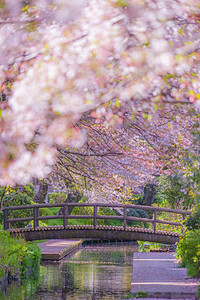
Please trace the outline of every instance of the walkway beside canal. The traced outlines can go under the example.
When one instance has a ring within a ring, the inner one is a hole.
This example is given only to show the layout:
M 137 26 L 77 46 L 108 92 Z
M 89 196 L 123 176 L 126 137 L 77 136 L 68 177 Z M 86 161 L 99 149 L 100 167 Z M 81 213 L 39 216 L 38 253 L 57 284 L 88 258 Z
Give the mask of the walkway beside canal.
M 75 239 L 55 239 L 53 240 L 49 240 L 43 243 L 38 243 L 39 248 L 40 247 L 42 254 L 42 260 L 51 260 L 56 261 L 60 260 L 67 255 L 68 255 L 80 248 L 82 246 L 83 240 Z
M 140 291 L 144 292 L 148 292 L 148 295 L 154 297 L 149 299 L 155 299 L 161 297 L 169 299 L 197 299 L 196 297 L 199 284 L 197 280 L 193 279 L 188 279 L 187 277 L 186 268 L 178 268 L 178 263 L 174 256 L 174 252 L 142 252 L 144 253 L 135 252 L 133 255 L 133 268 L 131 288 L 131 293 L 136 293 Z

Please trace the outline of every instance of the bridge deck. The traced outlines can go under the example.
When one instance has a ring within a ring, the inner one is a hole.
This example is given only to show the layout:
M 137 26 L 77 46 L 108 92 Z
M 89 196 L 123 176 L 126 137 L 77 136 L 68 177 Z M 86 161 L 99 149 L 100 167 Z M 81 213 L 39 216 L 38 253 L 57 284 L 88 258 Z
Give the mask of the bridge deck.
M 172 232 L 167 231 L 163 231 L 157 230 L 156 232 L 152 229 L 143 228 L 139 227 L 126 227 L 125 230 L 123 226 L 104 226 L 98 225 L 94 227 L 93 225 L 70 225 L 66 226 L 53 226 L 45 227 L 29 228 L 13 229 L 7 230 L 14 236 L 21 235 L 27 240 L 53 239 L 57 239 L 80 238 L 78 239 L 87 238 L 91 238 L 103 240 L 138 240 L 156 242 L 169 244 L 173 244 L 177 242 L 180 238 L 180 234 Z

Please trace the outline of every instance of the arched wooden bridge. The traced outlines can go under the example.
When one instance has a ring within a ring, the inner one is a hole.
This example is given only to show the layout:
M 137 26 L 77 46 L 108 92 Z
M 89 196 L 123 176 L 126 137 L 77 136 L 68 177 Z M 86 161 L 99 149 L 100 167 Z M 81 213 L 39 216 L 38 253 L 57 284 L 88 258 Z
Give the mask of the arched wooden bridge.
M 178 210 L 148 206 L 138 205 L 94 203 L 60 203 L 58 204 L 44 204 L 20 206 L 6 207 L 3 209 L 4 215 L 4 229 L 10 232 L 12 236 L 21 235 L 28 241 L 44 239 L 58 239 L 75 238 L 109 240 L 135 240 L 156 242 L 169 244 L 173 244 L 177 242 L 181 236 L 180 229 L 178 231 L 177 227 L 183 226 L 182 222 L 186 216 L 192 213 L 188 211 Z M 140 209 L 151 212 L 152 218 L 141 218 L 128 216 L 129 209 Z M 90 207 L 93 211 L 91 215 L 73 215 L 69 213 L 76 207 Z M 62 208 L 61 213 L 53 216 L 42 216 L 40 210 L 43 208 L 50 208 L 55 207 Z M 28 209 L 32 211 L 32 216 L 21 218 L 11 218 L 10 215 L 12 211 L 26 210 Z M 61 219 L 63 220 L 63 226 L 49 226 L 43 227 L 39 226 L 39 221 Z M 99 207 L 107 207 L 111 209 L 117 209 L 120 213 L 120 215 L 99 215 Z M 92 225 L 69 225 L 68 222 L 72 219 L 92 219 Z M 97 220 L 121 220 L 123 226 L 115 226 L 99 225 Z M 167 220 L 160 219 L 162 213 L 172 214 L 178 216 L 177 218 L 181 221 L 176 222 Z M 144 226 L 144 223 L 151 223 L 151 229 L 147 228 L 130 226 L 130 221 L 140 221 Z M 16 228 L 15 223 L 22 221 L 33 222 L 33 226 L 24 228 Z M 176 230 L 159 230 L 159 224 L 164 224 L 176 228 Z

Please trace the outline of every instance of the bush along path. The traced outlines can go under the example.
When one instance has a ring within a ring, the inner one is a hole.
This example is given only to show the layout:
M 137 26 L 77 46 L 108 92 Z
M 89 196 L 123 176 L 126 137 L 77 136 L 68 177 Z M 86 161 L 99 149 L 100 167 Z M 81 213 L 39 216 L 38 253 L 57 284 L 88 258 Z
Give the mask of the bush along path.
M 179 244 L 178 242 L 176 252 L 176 256 L 179 260 L 181 268 L 182 267 L 186 267 L 187 269 L 187 273 L 188 277 L 192 277 L 197 278 L 200 280 L 200 205 L 197 205 L 195 212 L 186 220 L 185 224 L 187 228 L 187 230 L 180 239 Z M 200 299 L 200 284 L 199 286 L 198 293 Z
M 2 282 L 14 279 L 19 279 L 22 283 L 29 277 L 38 277 L 41 258 L 41 250 L 37 245 L 32 243 L 28 243 L 21 238 L 15 239 L 11 238 L 8 232 L 0 230 L 0 288 Z

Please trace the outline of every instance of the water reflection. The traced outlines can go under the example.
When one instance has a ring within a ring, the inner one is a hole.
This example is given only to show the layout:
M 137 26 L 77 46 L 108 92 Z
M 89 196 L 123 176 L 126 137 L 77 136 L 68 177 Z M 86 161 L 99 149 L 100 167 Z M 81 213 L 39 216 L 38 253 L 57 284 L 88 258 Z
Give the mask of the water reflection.
M 37 288 L 37 292 L 31 295 L 29 286 L 29 293 L 24 290 L 24 298 L 17 298 L 17 299 L 29 300 L 33 299 L 38 300 L 49 300 L 82 299 L 86 300 L 97 299 L 123 299 L 123 295 L 131 290 L 132 264 L 132 259 L 135 248 L 134 244 L 124 245 L 116 245 L 87 246 L 80 250 L 70 259 L 64 260 L 60 263 L 43 263 L 40 272 L 40 283 Z M 7 299 L 11 298 L 2 298 Z

